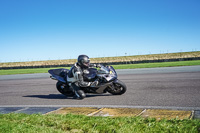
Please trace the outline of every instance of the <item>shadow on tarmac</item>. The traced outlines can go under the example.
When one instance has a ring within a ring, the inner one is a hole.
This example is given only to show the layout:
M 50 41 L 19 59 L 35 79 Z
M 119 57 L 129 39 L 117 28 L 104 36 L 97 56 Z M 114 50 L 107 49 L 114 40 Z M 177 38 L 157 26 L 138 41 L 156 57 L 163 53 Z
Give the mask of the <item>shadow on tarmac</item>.
M 61 94 L 51 94 L 47 95 L 32 95 L 22 96 L 25 97 L 30 97 L 35 98 L 48 99 L 64 99 L 69 98 L 71 97 L 67 97 Z
M 39 98 L 44 99 L 69 99 L 76 100 L 78 99 L 74 96 L 65 96 L 61 94 L 51 94 L 47 95 L 32 95 L 22 96 L 25 97 Z M 110 94 L 87 94 L 86 97 L 87 98 L 97 97 L 102 96 L 114 96 Z

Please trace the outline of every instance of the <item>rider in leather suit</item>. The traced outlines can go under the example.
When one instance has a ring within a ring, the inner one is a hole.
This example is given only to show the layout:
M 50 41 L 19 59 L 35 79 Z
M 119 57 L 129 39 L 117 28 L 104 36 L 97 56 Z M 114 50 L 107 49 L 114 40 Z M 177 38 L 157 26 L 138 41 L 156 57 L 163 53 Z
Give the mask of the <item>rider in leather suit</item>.
M 86 95 L 82 89 L 84 89 L 86 87 L 92 86 L 96 86 L 98 85 L 98 81 L 92 82 L 90 82 L 84 81 L 83 75 L 85 71 L 83 70 L 85 70 L 91 66 L 90 64 L 90 60 L 88 56 L 86 55 L 79 55 L 77 63 L 74 64 L 74 67 L 73 65 L 68 73 L 67 77 L 67 81 L 71 82 L 71 85 L 74 90 L 75 94 L 76 95 L 78 99 L 82 99 L 86 97 Z M 92 68 L 93 67 L 100 67 L 100 65 L 93 64 Z

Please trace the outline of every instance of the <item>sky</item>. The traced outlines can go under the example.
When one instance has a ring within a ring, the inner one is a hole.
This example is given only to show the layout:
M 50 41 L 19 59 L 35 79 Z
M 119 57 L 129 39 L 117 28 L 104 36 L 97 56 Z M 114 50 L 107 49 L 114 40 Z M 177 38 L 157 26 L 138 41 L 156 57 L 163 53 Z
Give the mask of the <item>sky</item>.
M 180 52 L 196 51 L 200 51 L 200 0 L 0 0 L 0 62 L 15 62 L 30 61 L 49 60 L 76 59 L 81 54 L 87 54 L 90 58 L 99 57 L 103 57 L 124 56 L 135 55 L 154 54 Z

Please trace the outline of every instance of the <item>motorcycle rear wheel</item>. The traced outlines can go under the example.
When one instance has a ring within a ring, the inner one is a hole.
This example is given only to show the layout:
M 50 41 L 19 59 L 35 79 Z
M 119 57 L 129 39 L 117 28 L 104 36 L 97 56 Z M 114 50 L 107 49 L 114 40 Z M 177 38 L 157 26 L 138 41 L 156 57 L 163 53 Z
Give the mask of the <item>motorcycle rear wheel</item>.
M 72 96 L 75 94 L 70 90 L 69 86 L 62 82 L 58 81 L 56 85 L 57 90 L 62 94 L 66 96 Z
M 126 85 L 121 81 L 119 79 L 117 82 L 113 83 L 113 85 L 112 89 L 108 89 L 108 92 L 114 95 L 121 95 L 125 93 L 127 89 Z

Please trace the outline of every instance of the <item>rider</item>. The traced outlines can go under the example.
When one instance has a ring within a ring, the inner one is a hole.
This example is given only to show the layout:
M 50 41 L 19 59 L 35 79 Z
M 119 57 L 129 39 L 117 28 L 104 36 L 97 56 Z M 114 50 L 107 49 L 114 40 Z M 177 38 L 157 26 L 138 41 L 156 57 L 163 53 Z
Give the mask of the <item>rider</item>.
M 75 94 L 78 97 L 76 98 L 82 99 L 86 97 L 86 96 L 83 90 L 80 89 L 82 88 L 92 86 L 94 87 L 98 85 L 98 81 L 90 82 L 84 81 L 83 75 L 85 71 L 83 70 L 85 70 L 91 66 L 90 64 L 90 60 L 88 56 L 86 55 L 79 55 L 78 58 L 77 63 L 74 64 L 71 68 L 69 72 L 68 71 L 67 81 L 71 82 L 71 85 L 74 90 Z M 93 64 L 95 65 L 92 66 L 100 67 L 100 65 Z

